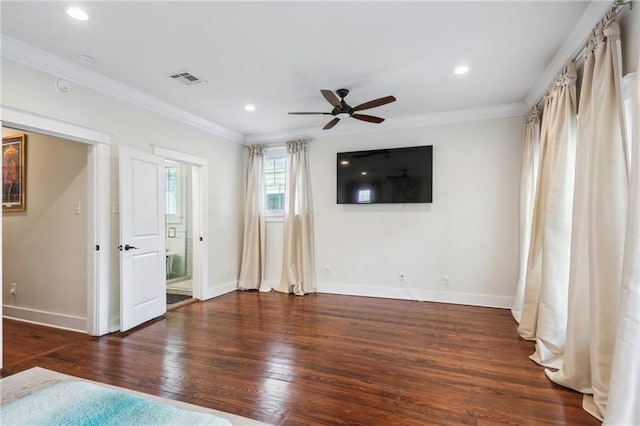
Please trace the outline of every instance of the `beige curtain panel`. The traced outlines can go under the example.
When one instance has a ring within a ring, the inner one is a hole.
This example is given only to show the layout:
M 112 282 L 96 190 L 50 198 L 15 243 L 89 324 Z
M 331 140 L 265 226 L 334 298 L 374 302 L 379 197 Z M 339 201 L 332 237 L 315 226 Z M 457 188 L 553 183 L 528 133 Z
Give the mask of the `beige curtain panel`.
M 517 284 L 511 311 L 514 318 L 518 323 L 520 322 L 525 295 L 526 277 L 531 238 L 534 207 L 539 161 L 540 129 L 541 112 L 535 105 L 528 115 L 526 122 L 521 167 L 520 192 L 520 224 L 519 228 L 520 244 L 519 271 Z
M 640 81 L 636 80 L 635 109 L 632 113 L 633 119 L 633 139 L 631 147 L 629 206 L 627 220 L 626 239 L 622 273 L 622 286 L 620 294 L 617 334 L 610 386 L 610 390 L 604 426 L 633 425 L 640 425 Z
M 575 161 L 576 101 L 576 64 L 572 61 L 563 71 L 560 77 L 548 90 L 545 100 L 541 131 L 539 176 L 534 210 L 531 248 L 529 253 L 524 303 L 518 332 L 524 339 L 536 340 L 536 351 L 530 358 L 543 366 L 559 368 L 565 340 L 571 239 L 571 230 Z
M 287 164 L 284 229 L 283 260 L 282 275 L 278 291 L 302 295 L 316 292 L 316 279 L 314 245 L 314 228 L 312 194 L 308 154 L 309 141 L 305 140 L 287 142 Z
M 621 92 L 620 49 L 620 30 L 613 14 L 609 14 L 596 28 L 593 36 L 587 45 L 580 97 L 577 138 L 576 175 L 573 214 L 573 228 L 566 342 L 560 370 L 546 372 L 551 381 L 594 396 L 585 396 L 583 407 L 593 415 L 602 419 L 606 409 L 615 340 L 626 226 L 628 187 L 627 154 Z
M 265 187 L 264 170 L 264 145 L 252 145 L 248 147 L 249 154 L 246 178 L 244 229 L 241 266 L 238 287 L 245 290 L 259 289 L 264 278 L 265 262 L 265 225 L 264 202 Z

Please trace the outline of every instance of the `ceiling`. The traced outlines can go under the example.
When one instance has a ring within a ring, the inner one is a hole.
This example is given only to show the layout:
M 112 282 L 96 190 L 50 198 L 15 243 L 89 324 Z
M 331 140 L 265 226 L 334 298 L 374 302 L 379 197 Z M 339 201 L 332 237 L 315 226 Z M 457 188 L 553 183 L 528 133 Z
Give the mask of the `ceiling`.
M 378 97 L 394 95 L 398 101 L 363 113 L 387 117 L 387 123 L 413 117 L 455 111 L 522 104 L 531 93 L 589 6 L 590 1 L 432 2 L 202 2 L 77 2 L 90 16 L 89 21 L 75 21 L 64 13 L 70 2 L 1 1 L 2 35 L 36 48 L 131 87 L 207 121 L 255 139 L 311 129 L 321 129 L 332 116 L 288 116 L 289 111 L 331 111 L 331 107 L 320 94 L 320 89 L 348 88 L 352 91 L 345 100 L 353 106 Z M 186 70 L 207 81 L 187 86 L 170 79 L 168 74 Z M 378 125 L 347 118 L 327 133 L 346 125 L 353 130 L 367 131 Z M 453 70 L 458 64 L 467 64 L 471 69 L 466 75 L 454 75 Z M 81 55 L 90 55 L 96 62 L 88 64 L 77 59 Z M 253 113 L 243 110 L 246 103 L 255 104 Z

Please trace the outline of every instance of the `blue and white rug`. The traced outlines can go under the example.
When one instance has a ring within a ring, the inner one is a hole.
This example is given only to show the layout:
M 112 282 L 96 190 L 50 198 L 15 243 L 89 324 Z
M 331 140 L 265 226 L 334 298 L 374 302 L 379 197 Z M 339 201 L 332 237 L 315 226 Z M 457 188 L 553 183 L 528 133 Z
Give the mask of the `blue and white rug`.
M 266 424 L 236 415 L 172 400 L 86 380 L 36 367 L 32 369 L 7 377 L 0 381 L 0 425 L 88 425 L 174 425 L 257 426 Z
M 89 383 L 77 381 L 71 381 L 57 384 L 20 399 L 0 409 L 0 425 L 84 425 L 88 426 L 101 425 L 196 425 L 231 426 L 229 421 L 212 415 L 178 408 Z

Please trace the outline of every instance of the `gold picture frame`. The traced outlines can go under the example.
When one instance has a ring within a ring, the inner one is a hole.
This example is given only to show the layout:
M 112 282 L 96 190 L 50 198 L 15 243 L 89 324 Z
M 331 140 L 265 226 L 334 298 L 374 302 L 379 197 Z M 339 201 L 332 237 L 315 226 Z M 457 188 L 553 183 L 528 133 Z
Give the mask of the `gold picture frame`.
M 3 136 L 2 141 L 2 212 L 26 212 L 26 134 L 17 134 L 19 135 Z

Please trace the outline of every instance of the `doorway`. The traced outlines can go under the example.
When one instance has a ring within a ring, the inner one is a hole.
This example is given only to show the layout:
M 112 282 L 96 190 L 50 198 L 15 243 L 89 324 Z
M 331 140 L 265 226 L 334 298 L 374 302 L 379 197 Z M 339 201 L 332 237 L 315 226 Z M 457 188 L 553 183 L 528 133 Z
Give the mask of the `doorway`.
M 16 108 L 2 105 L 3 126 L 20 131 L 30 131 L 45 135 L 58 137 L 87 144 L 88 148 L 87 163 L 87 202 L 84 211 L 80 205 L 80 212 L 85 214 L 90 235 L 86 244 L 87 256 L 83 258 L 87 263 L 87 297 L 86 318 L 73 318 L 70 324 L 66 321 L 69 317 L 56 317 L 65 320 L 55 325 L 62 327 L 81 330 L 85 329 L 90 335 L 97 336 L 110 332 L 108 323 L 109 305 L 108 299 L 109 287 L 109 257 L 106 248 L 110 246 L 109 223 L 110 210 L 108 197 L 109 191 L 110 172 L 109 168 L 111 136 L 100 131 L 51 118 Z M 2 325 L 0 321 L 0 367 L 2 367 Z M 5 313 L 2 307 L 2 293 L 0 293 L 0 316 Z M 48 322 L 49 318 L 33 319 L 39 322 Z M 0 244 L 0 259 L 2 259 L 2 248 Z
M 192 165 L 171 160 L 167 160 L 165 167 L 165 198 L 166 274 L 166 290 L 168 307 L 192 298 L 193 294 L 193 182 Z

